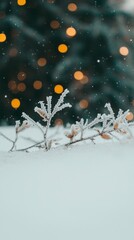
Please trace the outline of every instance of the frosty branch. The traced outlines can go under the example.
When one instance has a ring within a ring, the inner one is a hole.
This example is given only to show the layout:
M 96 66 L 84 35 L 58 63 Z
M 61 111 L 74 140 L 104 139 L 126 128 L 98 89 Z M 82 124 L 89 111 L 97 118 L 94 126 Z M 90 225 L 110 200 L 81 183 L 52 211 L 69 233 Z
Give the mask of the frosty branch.
M 48 137 L 48 133 L 51 126 L 52 120 L 56 113 L 61 111 L 66 108 L 70 108 L 72 106 L 68 103 L 64 103 L 65 97 L 70 92 L 66 89 L 61 95 L 56 103 L 53 107 L 52 100 L 52 96 L 46 97 L 46 104 L 42 101 L 39 102 L 39 106 L 36 106 L 34 110 L 41 118 L 45 125 L 39 123 L 35 121 L 23 111 L 22 116 L 24 120 L 21 125 L 20 121 L 16 121 L 15 130 L 15 139 L 13 140 L 8 137 L 2 133 L 0 135 L 12 143 L 12 147 L 11 147 L 10 151 L 26 151 L 30 149 L 35 147 L 42 148 L 46 151 L 50 150 L 54 142 L 59 140 L 54 138 L 54 136 Z M 70 130 L 64 132 L 64 134 L 69 141 L 65 146 L 70 146 L 70 145 L 89 140 L 95 143 L 95 140 L 99 137 L 105 140 L 109 140 L 115 138 L 116 140 L 120 140 L 120 136 L 123 135 L 127 136 L 129 138 L 133 137 L 130 127 L 134 126 L 134 122 L 129 123 L 130 117 L 129 118 L 130 113 L 129 110 L 125 111 L 119 109 L 117 116 L 115 114 L 109 102 L 105 106 L 106 110 L 107 108 L 107 113 L 102 114 L 98 114 L 96 118 L 92 121 L 81 119 L 74 124 L 71 125 Z M 23 149 L 16 149 L 16 145 L 20 132 L 32 126 L 36 127 L 41 132 L 42 136 L 42 140 L 38 142 L 33 141 L 33 144 Z

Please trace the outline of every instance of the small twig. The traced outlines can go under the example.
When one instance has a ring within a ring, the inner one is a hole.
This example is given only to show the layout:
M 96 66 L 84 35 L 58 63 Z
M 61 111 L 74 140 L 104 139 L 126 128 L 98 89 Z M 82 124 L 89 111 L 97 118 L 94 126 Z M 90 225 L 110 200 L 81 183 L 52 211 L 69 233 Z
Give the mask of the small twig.
M 12 152 L 15 147 L 15 151 L 16 149 L 16 143 L 18 139 L 18 133 L 16 131 L 15 141 L 14 139 L 13 144 L 10 150 L 8 151 Z
M 31 138 L 25 137 L 26 136 L 21 136 L 22 139 L 35 143 L 39 143 L 38 142 Z
M 44 140 L 42 141 L 28 147 L 20 149 L 15 150 L 18 151 L 28 151 L 26 150 L 36 147 L 40 147 L 38 145 L 42 144 L 43 142 L 44 144 Z
M 112 137 L 119 141 L 120 141 L 120 139 L 112 133 L 109 133 Z
M 14 141 L 7 137 L 7 136 L 0 132 L 0 135 L 6 139 L 7 140 L 13 143 Z

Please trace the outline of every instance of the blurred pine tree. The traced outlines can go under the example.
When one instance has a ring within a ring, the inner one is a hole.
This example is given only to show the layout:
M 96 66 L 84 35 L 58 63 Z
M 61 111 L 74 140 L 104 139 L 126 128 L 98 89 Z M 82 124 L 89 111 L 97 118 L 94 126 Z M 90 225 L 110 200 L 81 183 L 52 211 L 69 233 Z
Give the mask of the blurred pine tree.
M 35 117 L 35 114 L 32 109 L 39 100 L 44 100 L 47 95 L 55 94 L 55 101 L 59 97 L 58 93 L 62 92 L 62 87 L 70 89 L 69 101 L 74 107 L 67 113 L 60 117 L 66 122 L 73 121 L 79 116 L 84 118 L 93 117 L 99 112 L 103 111 L 104 106 L 106 102 L 110 102 L 115 111 L 119 108 L 132 108 L 134 104 L 134 98 L 133 94 L 134 86 L 133 80 L 134 64 L 134 49 L 133 45 L 134 29 L 133 23 L 134 19 L 130 14 L 123 12 L 111 5 L 108 0 L 92 0 L 74 1 L 50 0 L 46 1 L 42 0 L 37 0 L 29 1 L 23 6 L 19 6 L 16 1 L 1 0 L 0 5 L 0 32 L 6 34 L 6 41 L 0 43 L 0 92 L 1 96 L 0 103 L 0 119 L 8 118 L 8 123 L 13 123 L 14 119 L 20 118 L 22 110 Z M 14 109 L 16 105 L 11 104 L 12 99 L 20 99 L 21 107 L 16 106 L 17 110 Z

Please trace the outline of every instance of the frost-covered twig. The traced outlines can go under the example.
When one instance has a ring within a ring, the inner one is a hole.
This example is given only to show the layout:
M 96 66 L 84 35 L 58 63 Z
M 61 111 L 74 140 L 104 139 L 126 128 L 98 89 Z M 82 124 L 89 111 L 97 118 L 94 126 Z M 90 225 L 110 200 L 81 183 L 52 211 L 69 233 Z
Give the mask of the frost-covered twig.
M 65 131 L 65 136 L 69 139 L 69 143 L 68 143 L 63 146 L 67 146 L 88 140 L 92 141 L 94 144 L 97 137 L 100 137 L 105 140 L 109 140 L 114 138 L 120 142 L 120 135 L 125 135 L 129 138 L 133 137 L 130 127 L 134 126 L 134 122 L 129 122 L 130 117 L 127 116 L 130 114 L 129 110 L 125 111 L 119 109 L 117 116 L 115 114 L 109 102 L 104 106 L 108 109 L 108 113 L 98 114 L 96 118 L 90 122 L 87 118 L 85 121 L 82 117 L 79 122 L 77 120 L 75 124 L 71 124 L 70 130 Z M 38 142 L 34 142 L 33 145 L 27 147 L 22 149 L 18 149 L 17 151 L 26 151 L 32 148 L 36 147 L 40 148 L 44 148 L 46 151 L 50 149 L 54 143 L 58 145 L 58 140 L 54 136 L 48 137 L 48 132 L 51 125 L 52 118 L 54 117 L 56 113 L 66 108 L 70 108 L 72 106 L 68 103 L 64 103 L 64 100 L 69 91 L 66 89 L 61 95 L 53 108 L 52 103 L 52 96 L 46 97 L 46 103 L 40 101 L 39 104 L 40 106 L 34 109 L 42 119 L 45 124 L 45 126 L 35 121 L 25 113 L 22 113 L 22 116 L 25 120 L 20 125 L 20 121 L 16 121 L 15 130 L 15 140 L 12 140 L 6 136 L 2 132 L 0 135 L 12 143 L 12 148 L 11 146 L 10 152 L 16 150 L 16 145 L 18 138 L 19 133 L 31 126 L 37 127 L 41 132 L 43 136 L 43 140 Z M 94 131 L 96 133 L 91 133 Z
M 12 142 L 13 144 L 14 141 L 6 136 L 6 135 L 0 132 L 0 136 L 1 136 L 10 142 Z
M 42 134 L 43 132 L 44 142 L 45 150 L 49 150 L 51 148 L 52 142 L 51 140 L 48 140 L 48 132 L 51 125 L 51 121 L 53 117 L 54 117 L 57 112 L 61 111 L 66 108 L 70 108 L 71 106 L 72 105 L 68 103 L 64 103 L 64 100 L 66 96 L 69 92 L 66 88 L 58 100 L 58 101 L 54 107 L 53 109 L 52 106 L 52 96 L 46 97 L 46 104 L 42 101 L 39 102 L 40 106 L 41 107 L 35 107 L 35 112 L 37 112 L 42 119 L 46 124 L 46 126 L 44 127 L 40 124 L 36 122 L 25 113 L 22 114 L 22 117 L 26 119 L 30 124 L 32 124 L 41 130 Z
M 81 119 L 80 122 L 76 122 L 77 132 L 77 133 L 80 132 L 80 138 L 78 139 L 74 139 L 75 136 L 73 136 L 73 140 L 66 144 L 67 146 L 70 145 L 86 140 L 89 140 L 94 141 L 95 139 L 96 138 L 100 136 L 102 138 L 106 140 L 108 140 L 112 138 L 117 138 L 115 139 L 120 140 L 117 136 L 112 133 L 115 132 L 118 134 L 125 134 L 130 138 L 132 138 L 132 133 L 130 129 L 130 126 L 134 125 L 133 124 L 128 122 L 127 117 L 129 113 L 129 110 L 128 110 L 124 112 L 120 109 L 116 118 L 115 115 L 110 103 L 108 103 L 104 106 L 108 108 L 109 113 L 107 114 L 98 114 L 96 118 L 90 123 L 89 124 L 87 119 L 84 124 L 84 119 Z M 97 132 L 97 134 L 91 135 L 84 137 L 84 134 L 85 130 L 92 130 L 90 129 L 98 131 Z M 102 126 L 98 129 L 93 128 L 99 123 L 101 123 Z

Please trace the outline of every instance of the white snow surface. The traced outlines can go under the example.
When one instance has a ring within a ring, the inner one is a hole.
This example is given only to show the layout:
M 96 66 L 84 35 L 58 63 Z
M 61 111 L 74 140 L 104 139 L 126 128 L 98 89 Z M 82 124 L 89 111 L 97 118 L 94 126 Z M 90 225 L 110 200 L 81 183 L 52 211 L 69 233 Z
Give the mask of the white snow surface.
M 0 240 L 128 240 L 134 240 L 134 145 L 134 140 L 127 140 L 120 143 L 111 142 L 99 143 L 95 145 L 86 143 L 80 145 L 70 147 L 69 149 L 63 148 L 54 149 L 48 152 L 41 150 L 28 153 L 24 152 L 7 152 L 6 149 L 9 149 L 8 142 L 0 137 L 0 197 Z M 7 128 L 2 131 L 10 134 L 11 129 Z

